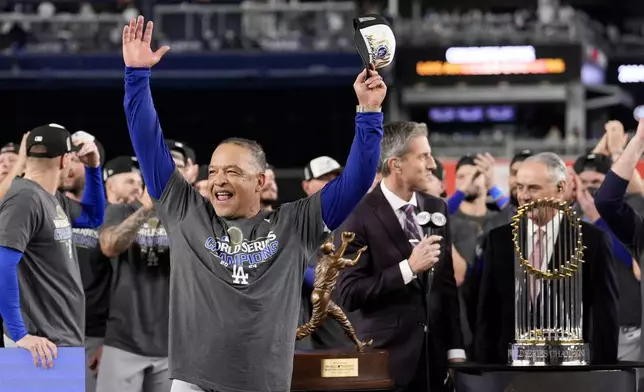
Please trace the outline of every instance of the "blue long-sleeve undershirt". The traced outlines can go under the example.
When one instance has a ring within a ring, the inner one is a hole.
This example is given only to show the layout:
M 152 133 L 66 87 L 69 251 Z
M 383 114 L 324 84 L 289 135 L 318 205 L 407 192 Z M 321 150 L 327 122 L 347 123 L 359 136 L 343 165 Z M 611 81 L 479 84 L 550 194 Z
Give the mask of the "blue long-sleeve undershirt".
M 376 175 L 380 151 L 380 146 L 383 135 L 383 113 L 357 113 L 355 120 L 356 132 L 345 167 L 341 175 L 327 184 L 321 191 L 321 199 L 322 219 L 331 232 L 341 225 L 358 204 L 370 188 Z
M 614 255 L 617 260 L 627 265 L 628 266 L 632 266 L 633 260 L 632 256 L 628 250 L 624 245 L 616 236 L 612 231 L 604 219 L 600 218 L 594 224 L 609 234 L 611 238 L 612 246 L 612 250 Z
M 164 189 L 175 169 L 175 165 L 169 150 L 164 140 L 157 113 L 154 107 L 149 82 L 151 73 L 149 69 L 134 68 L 126 67 L 125 72 L 125 93 L 124 104 L 130 137 L 134 148 L 149 195 L 155 199 L 159 199 L 163 193 Z
M 614 172 L 611 169 L 606 175 L 602 184 L 595 195 L 595 205 L 600 215 L 615 235 L 622 243 L 638 252 L 640 245 L 638 238 L 641 234 L 641 229 L 644 225 L 644 220 L 641 215 L 636 212 L 626 203 L 624 198 L 629 182 L 628 180 L 620 177 Z
M 101 172 L 101 168 L 85 167 L 85 183 L 82 197 L 80 203 L 82 206 L 82 213 L 72 222 L 72 226 L 76 228 L 96 228 L 102 225 L 105 211 L 105 194 Z
M 23 338 L 27 333 L 20 309 L 20 297 L 17 267 L 22 257 L 22 252 L 9 248 L 0 246 L 0 313 L 8 329 L 7 333 L 13 341 L 17 341 Z
M 175 168 L 170 152 L 165 143 L 156 111 L 153 102 L 149 85 L 151 70 L 126 67 L 125 76 L 125 94 L 124 103 L 129 131 L 133 146 L 141 168 L 142 174 L 151 197 L 159 199 Z M 383 113 L 357 113 L 356 118 L 356 133 L 345 168 L 340 176 L 325 186 L 321 192 L 321 212 L 324 223 L 330 230 L 334 230 L 345 220 L 369 189 L 375 177 L 380 151 L 380 144 L 383 133 Z
M 466 196 L 466 194 L 460 190 L 456 190 L 453 195 L 448 198 L 447 203 L 448 213 L 451 215 L 455 213 L 459 210 L 460 205 L 464 200 Z

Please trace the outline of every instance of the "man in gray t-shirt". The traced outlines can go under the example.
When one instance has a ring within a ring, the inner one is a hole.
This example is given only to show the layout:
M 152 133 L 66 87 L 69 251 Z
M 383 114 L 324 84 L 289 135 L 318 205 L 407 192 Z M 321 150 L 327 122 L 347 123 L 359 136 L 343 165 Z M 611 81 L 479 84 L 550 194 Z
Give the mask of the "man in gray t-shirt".
M 72 148 L 72 137 L 66 129 L 56 124 L 50 124 L 33 129 L 25 141 L 26 164 L 24 178 L 13 179 L 9 190 L 0 204 L 0 222 L 6 223 L 0 227 L 0 310 L 7 327 L 6 343 L 29 350 L 36 366 L 52 367 L 57 346 L 84 346 L 85 300 L 77 256 L 72 239 L 72 226 L 89 228 L 99 226 L 102 222 L 104 210 L 104 200 L 97 148 L 93 142 L 87 142 L 80 150 Z M 57 191 L 60 179 L 66 177 L 71 154 L 76 154 L 86 166 L 86 183 L 81 203 L 74 202 Z
M 327 318 L 310 336 L 296 342 L 296 349 L 333 349 L 354 346 L 353 342 L 347 337 L 340 324 L 331 318 Z M 311 196 L 320 191 L 326 184 L 339 176 L 342 170 L 341 165 L 334 159 L 327 156 L 320 156 L 310 161 L 304 169 L 304 179 L 302 187 L 307 196 Z M 312 316 L 313 308 L 311 300 L 317 263 L 321 253 L 316 251 L 309 259 L 302 289 L 302 296 L 300 316 L 300 325 L 309 321 Z M 320 243 L 324 242 L 331 233 L 327 230 L 319 240 Z M 340 302 L 337 291 L 333 291 L 332 296 L 336 304 Z
M 163 48 L 154 53 L 150 48 L 151 24 L 144 30 L 141 16 L 126 26 L 123 33 L 123 55 L 126 66 L 124 106 L 130 135 L 148 191 L 170 239 L 171 278 L 170 283 L 169 346 L 170 376 L 173 380 L 172 392 L 211 390 L 219 392 L 285 392 L 290 390 L 296 330 L 300 304 L 300 294 L 307 260 L 318 245 L 326 224 L 331 231 L 339 226 L 367 192 L 375 175 L 383 132 L 381 106 L 387 87 L 375 71 L 363 71 L 353 84 L 358 100 L 355 136 L 343 174 L 313 196 L 281 206 L 274 211 L 260 211 L 261 189 L 265 183 L 266 157 L 259 143 L 240 138 L 226 139 L 218 145 L 211 157 L 208 180 L 209 201 L 196 191 L 177 171 L 163 137 L 149 87 L 150 71 L 168 49 Z M 324 113 L 311 112 L 312 121 Z

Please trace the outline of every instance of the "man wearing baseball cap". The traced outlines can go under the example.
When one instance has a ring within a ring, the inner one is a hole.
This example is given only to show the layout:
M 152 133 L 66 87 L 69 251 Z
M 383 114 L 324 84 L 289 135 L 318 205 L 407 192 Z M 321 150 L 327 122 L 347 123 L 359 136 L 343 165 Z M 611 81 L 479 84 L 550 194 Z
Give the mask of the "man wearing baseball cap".
M 310 161 L 306 166 L 304 170 L 304 180 L 302 183 L 302 187 L 307 196 L 311 196 L 320 190 L 329 182 L 341 174 L 342 169 L 341 165 L 335 160 L 327 156 L 320 156 Z
M 116 392 L 139 391 L 144 389 L 151 392 L 169 392 L 171 383 L 168 373 L 168 358 L 169 276 L 170 272 L 169 255 L 169 242 L 166 230 L 160 222 L 147 190 L 141 195 L 141 177 L 137 160 L 133 157 L 118 157 L 107 163 L 104 172 L 109 197 L 119 203 L 107 206 L 104 224 L 99 233 L 99 241 L 104 254 L 113 259 L 114 276 L 112 280 L 109 313 L 98 371 L 96 392 Z M 172 151 L 177 167 L 186 159 Z
M 139 167 L 137 158 L 132 156 L 119 156 L 106 163 L 103 169 L 103 178 L 105 182 L 106 195 L 109 203 L 114 204 L 124 204 L 131 203 L 141 198 L 143 191 L 143 183 Z
M 66 177 L 62 179 L 60 188 L 59 190 L 65 194 L 65 196 L 77 201 L 81 200 L 84 188 L 85 178 L 85 167 L 76 154 L 71 154 L 69 169 Z M 84 131 L 76 131 L 72 136 L 72 141 L 75 141 L 79 143 L 87 143 L 92 142 L 96 145 L 100 158 L 100 166 L 103 167 L 105 162 L 105 151 L 103 146 L 96 140 L 94 136 Z
M 329 182 L 339 176 L 342 171 L 342 167 L 337 161 L 330 157 L 326 156 L 320 156 L 310 161 L 304 168 L 304 180 L 302 183 L 302 187 L 307 196 L 311 196 L 323 188 Z M 339 324 L 335 322 L 324 323 L 313 332 L 309 337 L 295 343 L 299 349 L 326 349 L 348 347 L 353 344 L 346 336 Z M 311 299 L 312 290 L 314 283 L 318 255 L 315 252 L 309 259 L 302 290 L 301 313 L 300 317 L 302 322 L 308 322 L 312 314 L 313 309 Z M 321 244 L 331 232 L 325 232 L 320 241 Z M 336 303 L 340 302 L 336 299 Z
M 94 392 L 96 388 L 96 378 L 102 353 L 102 348 L 106 332 L 110 301 L 110 287 L 112 279 L 112 267 L 109 259 L 102 252 L 100 248 L 98 232 L 97 228 L 73 228 L 73 238 L 76 248 L 85 295 L 85 350 L 87 363 L 85 380 L 87 392 Z M 121 156 L 108 161 L 103 168 L 103 177 L 105 181 L 105 189 L 108 202 L 114 204 L 129 202 L 136 200 L 142 196 L 142 181 L 137 169 L 138 165 L 133 157 L 127 156 Z M 84 183 L 85 178 L 84 173 L 82 177 Z
M 50 124 L 35 128 L 27 135 L 25 149 L 27 157 L 24 178 L 14 178 L 10 188 L 0 205 L 0 222 L 12 222 L 0 227 L 0 312 L 7 327 L 5 334 L 5 345 L 21 347 L 30 351 L 36 366 L 51 367 L 57 354 L 57 346 L 81 347 L 84 343 L 85 308 L 83 287 L 76 253 L 72 240 L 72 227 L 99 227 L 102 223 L 105 205 L 99 165 L 100 160 L 95 143 L 73 143 L 70 133 L 61 125 Z M 86 166 L 86 182 L 83 198 L 79 204 L 63 196 L 58 190 L 62 179 L 66 176 L 72 152 L 77 154 Z M 20 303 L 28 303 L 29 307 L 21 308 Z

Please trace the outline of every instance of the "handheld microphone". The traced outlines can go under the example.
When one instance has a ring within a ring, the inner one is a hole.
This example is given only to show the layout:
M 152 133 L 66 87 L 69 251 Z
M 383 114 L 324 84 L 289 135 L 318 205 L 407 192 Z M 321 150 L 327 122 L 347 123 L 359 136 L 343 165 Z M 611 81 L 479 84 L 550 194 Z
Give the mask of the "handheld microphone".
M 446 224 L 447 219 L 445 215 L 439 212 L 436 212 L 431 214 L 427 211 L 423 211 L 416 215 L 415 219 L 417 224 L 426 232 L 426 237 L 434 234 L 436 230 L 443 228 Z M 423 272 L 423 276 L 427 284 L 427 293 L 430 293 L 433 279 L 434 265 L 429 270 Z
M 426 232 L 426 236 L 432 236 L 435 229 L 439 229 L 445 226 L 447 220 L 444 214 L 437 212 L 431 214 L 427 211 L 423 211 L 415 216 L 415 220 L 418 225 Z

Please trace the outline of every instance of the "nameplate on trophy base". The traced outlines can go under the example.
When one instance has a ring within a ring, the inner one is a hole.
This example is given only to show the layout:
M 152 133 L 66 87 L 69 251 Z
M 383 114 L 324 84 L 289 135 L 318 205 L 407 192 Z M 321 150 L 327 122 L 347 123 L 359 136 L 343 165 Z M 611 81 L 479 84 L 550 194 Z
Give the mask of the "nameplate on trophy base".
M 555 343 L 550 342 L 544 343 L 524 344 L 526 343 L 511 344 L 509 352 L 509 362 L 515 366 L 551 366 L 555 365 L 572 366 L 586 365 L 590 362 L 590 348 L 588 344 L 582 342 L 576 343 Z
M 354 348 L 344 350 L 299 350 L 295 351 L 291 391 L 356 391 L 360 390 L 381 391 L 388 390 L 394 385 L 389 376 L 388 367 L 388 355 L 386 351 L 370 350 L 358 353 Z
M 322 370 L 321 377 L 325 378 L 344 377 L 359 377 L 359 368 L 358 370 L 359 363 L 358 358 L 333 358 L 331 359 L 322 359 Z

